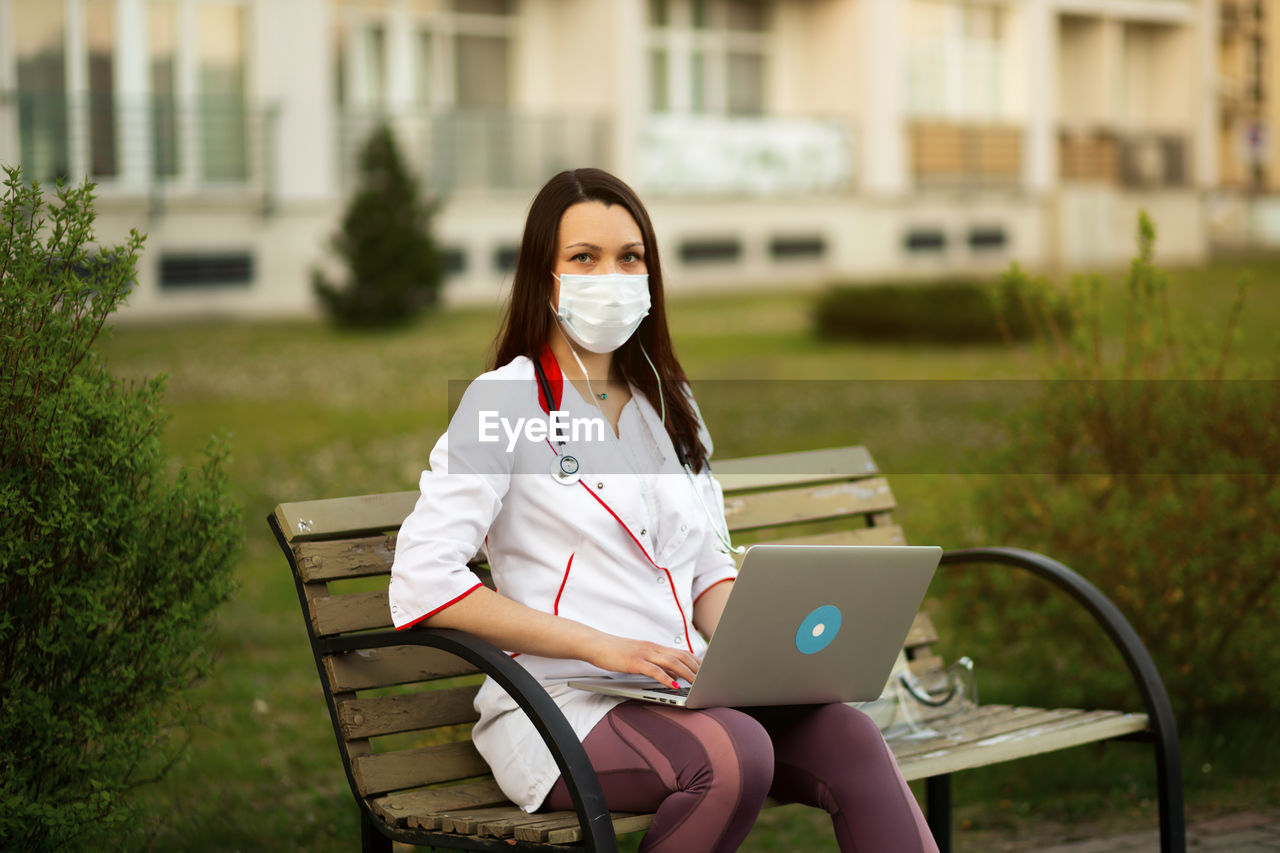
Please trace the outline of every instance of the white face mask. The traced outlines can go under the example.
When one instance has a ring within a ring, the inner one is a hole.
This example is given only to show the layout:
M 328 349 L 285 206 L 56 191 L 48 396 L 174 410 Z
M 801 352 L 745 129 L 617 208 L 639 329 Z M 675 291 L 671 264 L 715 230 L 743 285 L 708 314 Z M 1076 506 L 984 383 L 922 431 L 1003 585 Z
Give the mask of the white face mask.
M 569 338 L 584 349 L 596 353 L 613 352 L 628 340 L 648 313 L 651 306 L 647 274 L 614 274 L 592 275 L 565 274 L 555 277 L 560 281 L 558 320 Z

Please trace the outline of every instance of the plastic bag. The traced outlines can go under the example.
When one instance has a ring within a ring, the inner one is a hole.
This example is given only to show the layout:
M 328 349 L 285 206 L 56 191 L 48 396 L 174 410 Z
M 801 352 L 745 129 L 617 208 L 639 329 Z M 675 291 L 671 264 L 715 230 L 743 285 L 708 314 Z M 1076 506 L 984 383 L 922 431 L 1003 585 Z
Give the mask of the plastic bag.
M 859 703 L 850 703 L 872 717 L 885 735 L 925 737 L 937 734 L 928 724 L 929 720 L 978 705 L 977 687 L 972 660 L 966 656 L 959 659 L 947 669 L 947 688 L 940 692 L 930 693 L 923 688 L 911 672 L 904 652 L 900 652 L 884 690 L 878 699 Z

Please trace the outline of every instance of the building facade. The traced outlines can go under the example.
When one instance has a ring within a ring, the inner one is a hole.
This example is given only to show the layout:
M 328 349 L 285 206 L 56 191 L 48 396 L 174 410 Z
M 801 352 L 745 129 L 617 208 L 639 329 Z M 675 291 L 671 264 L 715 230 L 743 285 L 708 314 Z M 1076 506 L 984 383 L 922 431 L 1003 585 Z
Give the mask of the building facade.
M 1160 226 L 1162 259 L 1195 262 L 1208 253 L 1212 193 L 1237 178 L 1219 108 L 1224 44 L 1218 0 L 0 0 L 0 162 L 21 163 L 30 179 L 91 178 L 99 184 L 100 236 L 113 241 L 135 226 L 150 235 L 128 316 L 299 314 L 315 310 L 310 270 L 335 263 L 326 248 L 354 182 L 359 145 L 374 125 L 389 121 L 408 160 L 443 205 L 436 227 L 450 257 L 449 299 L 498 302 L 511 271 L 531 193 L 558 169 L 598 164 L 634 184 L 651 207 L 672 289 L 991 272 L 1015 260 L 1033 268 L 1121 264 L 1132 252 L 1137 209 L 1146 208 Z

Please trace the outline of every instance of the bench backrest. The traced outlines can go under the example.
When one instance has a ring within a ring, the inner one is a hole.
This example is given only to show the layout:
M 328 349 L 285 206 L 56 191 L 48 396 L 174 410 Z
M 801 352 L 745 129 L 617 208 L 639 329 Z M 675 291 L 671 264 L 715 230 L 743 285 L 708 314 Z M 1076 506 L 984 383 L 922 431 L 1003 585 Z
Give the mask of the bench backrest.
M 471 704 L 480 680 L 473 667 L 447 653 L 416 645 L 319 656 L 317 662 L 351 782 L 358 795 L 366 797 L 434 785 L 423 797 L 441 797 L 440 784 L 456 784 L 458 798 L 480 804 L 502 801 L 485 763 L 470 743 L 470 727 L 478 717 Z M 736 544 L 769 541 L 821 544 L 904 544 L 903 532 L 892 522 L 893 495 L 864 447 L 851 447 L 719 461 L 713 468 L 725 491 L 726 516 Z M 282 504 L 273 513 L 294 572 L 313 647 L 316 639 L 391 627 L 386 588 L 395 546 L 395 532 L 416 503 L 417 491 Z M 928 658 L 934 630 L 922 613 L 908 638 L 908 655 L 922 664 Z

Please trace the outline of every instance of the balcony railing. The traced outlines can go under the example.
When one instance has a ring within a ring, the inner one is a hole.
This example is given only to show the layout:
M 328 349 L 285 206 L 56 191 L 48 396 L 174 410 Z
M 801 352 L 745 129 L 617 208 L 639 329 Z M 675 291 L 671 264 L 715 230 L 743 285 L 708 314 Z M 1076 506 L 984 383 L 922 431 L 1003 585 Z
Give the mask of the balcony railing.
M 1062 181 L 1075 183 L 1092 182 L 1116 185 L 1132 188 L 1165 188 L 1186 186 L 1189 180 L 1190 148 L 1186 135 L 1177 133 L 1143 132 L 1122 133 L 1108 130 L 1078 131 L 1063 130 L 1059 136 L 1059 168 Z
M 272 202 L 271 156 L 275 118 L 270 110 L 250 107 L 242 97 L 204 98 L 185 104 L 170 98 L 154 98 L 142 103 L 114 97 L 19 91 L 0 96 L 0 109 L 16 118 L 21 163 L 27 179 L 48 182 L 59 179 L 75 182 L 86 177 L 99 184 L 104 195 L 145 195 L 156 208 L 169 196 L 217 192 L 252 198 L 269 208 Z
M 916 185 L 923 187 L 1016 187 L 1022 180 L 1023 156 L 1023 129 L 1017 126 L 973 124 L 942 122 L 918 122 L 910 126 L 911 161 Z
M 846 123 L 815 119 L 771 117 L 731 117 L 688 115 L 655 115 L 645 121 L 641 137 L 639 171 L 641 184 L 648 192 L 677 196 L 746 196 L 827 195 L 849 191 L 855 179 L 854 134 Z
M 516 113 L 505 111 L 457 111 L 433 113 L 423 111 L 387 117 L 381 114 L 346 112 L 340 119 L 340 156 L 342 184 L 349 189 L 358 177 L 358 160 L 361 147 L 374 128 L 383 122 L 391 124 L 403 157 L 432 192 L 527 190 L 539 188 L 552 174 L 571 167 L 610 165 L 609 123 L 603 117 Z

